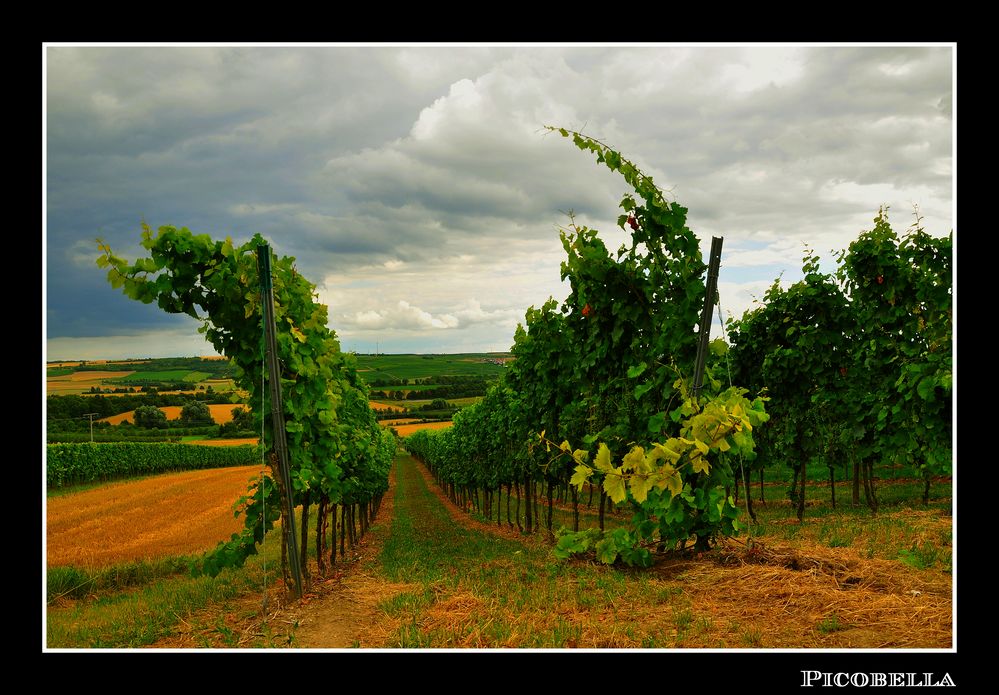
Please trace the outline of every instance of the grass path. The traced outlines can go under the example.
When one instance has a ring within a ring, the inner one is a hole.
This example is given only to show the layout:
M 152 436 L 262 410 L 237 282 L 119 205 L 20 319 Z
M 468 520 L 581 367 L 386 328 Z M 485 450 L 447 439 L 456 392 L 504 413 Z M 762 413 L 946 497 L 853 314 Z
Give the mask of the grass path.
M 497 538 L 488 532 L 466 528 L 458 524 L 429 486 L 417 463 L 407 456 L 399 456 L 394 464 L 392 496 L 383 502 L 378 521 L 371 529 L 371 546 L 366 548 L 360 566 L 339 584 L 336 591 L 293 615 L 300 626 L 296 633 L 295 645 L 301 647 L 332 648 L 344 647 L 421 646 L 426 641 L 419 636 L 422 627 L 416 623 L 427 619 L 426 610 L 437 605 L 439 597 L 448 597 L 444 607 L 452 606 L 460 589 L 472 576 L 497 559 L 523 552 L 524 544 L 515 540 Z M 467 593 L 456 599 L 470 601 Z

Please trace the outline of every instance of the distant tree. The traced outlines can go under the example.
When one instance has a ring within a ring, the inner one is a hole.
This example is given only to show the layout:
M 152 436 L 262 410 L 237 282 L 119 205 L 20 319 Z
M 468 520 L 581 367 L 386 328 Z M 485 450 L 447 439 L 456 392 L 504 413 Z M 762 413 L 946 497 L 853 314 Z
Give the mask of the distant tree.
M 209 424 L 214 424 L 210 409 L 204 402 L 198 401 L 190 401 L 182 407 L 180 419 L 185 426 L 193 426 Z
M 231 438 L 235 437 L 238 431 L 233 421 L 230 421 L 219 425 L 217 436 L 220 438 Z
M 252 413 L 247 409 L 242 407 L 232 408 L 233 423 L 237 431 L 255 431 L 255 426 L 254 419 Z
M 445 410 L 451 407 L 449 403 L 443 399 L 435 399 L 430 403 L 431 409 L 436 410 Z
M 154 406 L 142 406 L 134 410 L 134 420 L 136 425 L 140 427 L 151 428 L 164 428 L 168 427 L 166 414 L 161 410 Z

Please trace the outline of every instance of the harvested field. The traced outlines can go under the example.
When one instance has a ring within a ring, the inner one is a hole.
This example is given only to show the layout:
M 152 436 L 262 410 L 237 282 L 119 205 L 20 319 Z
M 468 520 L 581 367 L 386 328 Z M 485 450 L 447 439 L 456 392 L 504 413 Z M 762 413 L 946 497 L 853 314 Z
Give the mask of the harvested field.
M 207 378 L 202 380 L 199 385 L 203 386 L 207 389 L 209 385 L 215 390 L 232 390 L 235 386 L 234 380 L 230 378 Z
M 233 518 L 232 503 L 245 492 L 250 480 L 260 472 L 257 466 L 183 472 L 158 476 L 142 480 L 115 483 L 99 488 L 47 500 L 47 559 L 49 567 L 65 565 L 93 568 L 129 561 L 198 553 L 211 548 L 242 528 L 242 519 Z
M 387 404 L 374 401 L 369 401 L 369 405 L 372 409 L 377 411 L 382 410 L 388 410 L 396 407 Z
M 106 379 L 118 379 L 134 373 L 134 371 L 78 371 L 68 375 L 46 378 L 47 394 L 65 395 L 80 394 L 87 391 L 94 386 L 103 386 Z
M 386 426 L 393 426 L 402 425 L 419 422 L 419 418 L 399 418 L 401 419 L 383 420 L 379 423 Z
M 448 421 L 444 422 L 435 422 L 401 425 L 395 428 L 399 436 L 404 437 L 422 429 L 429 429 L 434 430 L 443 429 L 452 426 L 452 422 Z
M 232 409 L 239 407 L 239 404 L 210 404 L 209 407 L 212 417 L 216 424 L 224 424 L 232 420 Z M 134 410 L 122 413 L 99 420 L 101 422 L 108 422 L 113 425 L 118 425 L 125 421 L 134 422 Z M 163 411 L 167 416 L 167 420 L 178 420 L 180 417 L 182 406 L 161 406 L 159 409 Z

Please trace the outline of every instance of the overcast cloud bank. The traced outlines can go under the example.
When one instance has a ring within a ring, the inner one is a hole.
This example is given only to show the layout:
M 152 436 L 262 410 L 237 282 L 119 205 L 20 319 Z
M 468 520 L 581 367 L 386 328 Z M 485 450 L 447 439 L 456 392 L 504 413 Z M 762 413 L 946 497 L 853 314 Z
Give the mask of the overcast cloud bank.
M 527 307 L 567 293 L 558 276 L 563 253 L 557 235 L 571 209 L 579 222 L 600 229 L 613 249 L 625 236 L 613 226 L 626 183 L 560 138 L 543 132 L 544 123 L 584 130 L 629 156 L 689 211 L 689 223 L 707 251 L 712 234 L 725 237 L 720 286 L 724 312 L 738 316 L 780 274 L 787 283 L 797 280 L 804 243 L 831 262 L 831 250 L 845 247 L 886 203 L 896 230 L 909 226 L 916 203 L 928 232 L 943 235 L 953 227 L 953 49 L 949 47 L 315 47 L 52 47 L 47 48 L 47 342 L 49 359 L 142 356 L 209 353 L 194 321 L 127 300 L 109 286 L 94 262 L 98 235 L 128 259 L 138 256 L 140 223 L 170 224 L 242 242 L 258 231 L 315 283 L 345 350 L 396 352 L 506 350 Z

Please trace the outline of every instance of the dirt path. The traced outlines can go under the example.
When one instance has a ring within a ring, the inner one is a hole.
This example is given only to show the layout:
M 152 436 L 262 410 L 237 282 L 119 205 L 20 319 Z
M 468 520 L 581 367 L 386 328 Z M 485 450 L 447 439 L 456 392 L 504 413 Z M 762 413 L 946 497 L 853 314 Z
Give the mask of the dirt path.
M 290 607 L 279 616 L 286 622 L 297 624 L 293 643 L 295 647 L 333 649 L 380 646 L 379 620 L 383 616 L 377 605 L 386 599 L 413 589 L 416 585 L 388 582 L 377 570 L 377 562 L 385 538 L 390 531 L 394 513 L 397 480 L 394 466 L 389 476 L 389 490 L 384 496 L 375 522 L 355 549 L 353 564 L 343 567 L 334 578 L 313 585 L 313 590 L 299 606 Z
M 315 586 L 315 590 L 300 606 L 290 607 L 278 616 L 284 623 L 298 624 L 293 642 L 295 647 L 332 649 L 356 647 L 366 648 L 392 646 L 386 643 L 399 628 L 401 620 L 387 613 L 381 606 L 394 598 L 420 592 L 423 587 L 420 583 L 396 582 L 387 579 L 381 565 L 380 556 L 397 520 L 396 508 L 398 484 L 395 465 L 389 478 L 389 491 L 384 497 L 376 522 L 356 550 L 357 560 L 339 576 Z M 465 529 L 484 532 L 511 539 L 523 540 L 521 534 L 516 530 L 489 524 L 473 518 L 448 500 L 425 467 L 410 459 L 402 465 L 413 467 L 405 472 L 411 479 L 415 473 L 423 480 L 426 492 L 437 500 L 455 524 Z M 419 515 L 413 520 L 417 531 L 434 534 L 430 519 Z M 409 498 L 405 500 L 408 507 L 414 501 Z
M 441 525 L 483 532 L 508 539 L 523 540 L 519 532 L 474 519 L 449 501 L 424 467 L 407 457 L 406 461 L 393 467 L 389 480 L 389 489 L 384 497 L 376 519 L 369 531 L 354 550 L 350 563 L 339 565 L 331 577 L 313 582 L 312 591 L 298 604 L 285 603 L 271 612 L 267 618 L 268 625 L 288 630 L 292 638 L 286 646 L 311 649 L 340 649 L 394 646 L 393 636 L 400 628 L 401 620 L 384 607 L 394 599 L 420 594 L 425 589 L 422 583 L 394 581 L 387 577 L 383 564 L 385 545 L 399 529 L 394 528 L 401 517 L 413 512 L 412 523 L 417 534 L 436 537 L 441 536 Z M 396 474 L 403 465 L 408 487 L 405 500 L 406 510 L 401 516 L 396 510 L 399 481 Z M 262 634 L 261 621 L 251 619 L 230 627 L 244 634 Z M 193 634 L 179 642 L 175 639 L 160 641 L 156 647 L 191 646 Z M 438 509 L 446 514 L 447 522 L 432 510 L 439 503 Z M 244 608 L 252 608 L 251 604 L 260 598 L 250 598 Z M 434 503 L 427 505 L 425 499 L 434 498 Z M 423 484 L 413 485 L 418 478 Z M 421 494 L 425 501 L 416 501 Z

